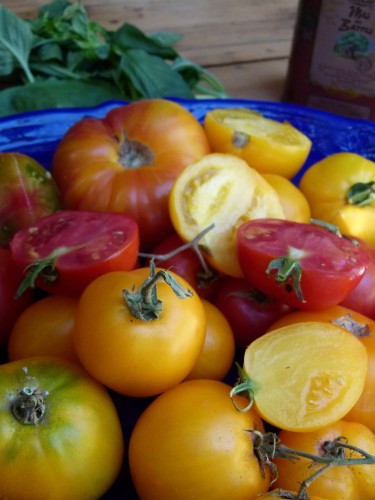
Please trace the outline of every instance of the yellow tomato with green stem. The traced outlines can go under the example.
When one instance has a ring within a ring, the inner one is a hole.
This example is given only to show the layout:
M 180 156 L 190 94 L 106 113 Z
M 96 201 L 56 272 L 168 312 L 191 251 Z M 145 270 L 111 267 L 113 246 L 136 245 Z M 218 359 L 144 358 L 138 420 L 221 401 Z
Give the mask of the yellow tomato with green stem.
M 302 177 L 299 186 L 309 203 L 312 217 L 336 225 L 342 234 L 359 238 L 375 246 L 375 163 L 358 154 L 347 152 L 342 152 L 328 156 L 309 167 Z

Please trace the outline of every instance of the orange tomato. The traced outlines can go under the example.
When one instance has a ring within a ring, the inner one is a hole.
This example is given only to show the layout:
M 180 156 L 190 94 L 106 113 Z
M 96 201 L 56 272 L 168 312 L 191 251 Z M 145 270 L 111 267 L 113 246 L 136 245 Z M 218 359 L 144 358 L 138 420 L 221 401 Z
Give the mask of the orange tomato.
M 207 300 L 201 299 L 206 313 L 206 332 L 204 344 L 201 352 L 198 357 L 192 370 L 189 374 L 186 380 L 202 378 L 221 380 L 226 376 L 234 362 L 235 350 L 235 342 L 233 332 L 224 314 L 214 305 Z
M 60 357 L 75 362 L 80 363 L 73 344 L 73 331 L 75 316 L 78 306 L 78 298 L 55 295 L 51 295 L 37 301 L 30 306 L 20 315 L 13 328 L 8 343 L 8 356 L 10 361 L 35 356 L 47 355 Z

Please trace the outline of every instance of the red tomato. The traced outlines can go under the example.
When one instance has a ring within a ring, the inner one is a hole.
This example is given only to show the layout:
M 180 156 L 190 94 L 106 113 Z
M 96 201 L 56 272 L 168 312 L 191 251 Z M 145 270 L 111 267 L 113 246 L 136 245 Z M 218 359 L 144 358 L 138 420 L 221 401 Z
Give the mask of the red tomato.
M 139 245 L 139 236 L 137 224 L 133 219 L 122 214 L 98 212 L 72 211 L 64 210 L 39 219 L 32 227 L 18 231 L 10 243 L 13 258 L 20 268 L 24 269 L 28 266 L 28 276 L 31 277 L 33 272 L 39 271 L 39 266 L 42 261 L 45 268 L 40 270 L 35 282 L 40 288 L 51 292 L 65 294 L 80 294 L 89 283 L 102 274 L 115 270 L 128 271 L 134 268 L 137 262 Z
M 5 347 L 11 331 L 15 322 L 20 315 L 33 301 L 33 295 L 30 289 L 18 299 L 14 298 L 15 294 L 23 279 L 23 274 L 13 261 L 10 250 L 4 248 L 0 248 L 0 348 Z
M 207 275 L 198 256 L 192 248 L 188 248 L 166 259 L 161 260 L 156 257 L 155 262 L 158 267 L 171 270 L 186 280 L 201 297 L 207 300 L 211 300 L 215 294 L 219 277 L 217 273 L 209 268 L 210 276 Z M 163 256 L 176 250 L 186 243 L 176 234 L 169 237 L 159 244 L 152 252 L 155 256 Z
M 363 241 L 361 241 L 361 246 L 369 254 L 369 264 L 363 276 L 357 286 L 349 293 L 341 304 L 344 306 L 354 310 L 374 320 L 375 320 L 375 248 L 371 246 Z
M 333 233 L 320 225 L 276 219 L 258 219 L 243 223 L 239 228 L 237 235 L 237 245 L 239 261 L 246 279 L 263 292 L 294 307 L 313 310 L 338 304 L 354 289 L 364 274 L 369 262 L 369 257 L 365 251 L 348 240 Z
M 133 216 L 139 224 L 142 249 L 151 249 L 173 232 L 168 209 L 168 196 L 175 179 L 186 166 L 210 152 L 208 141 L 201 124 L 186 108 L 172 101 L 160 99 L 145 99 L 112 109 L 104 119 L 84 118 L 75 124 L 67 133 L 58 146 L 53 159 L 53 175 L 62 193 L 64 203 L 66 208 L 120 212 Z
M 51 173 L 45 169 L 36 161 L 27 155 L 10 152 L 2 152 L 0 156 L 0 245 L 7 246 L 15 232 L 22 228 L 27 227 L 43 216 L 52 213 L 61 208 L 60 194 Z
M 293 310 L 290 306 L 276 300 L 251 286 L 246 279 L 229 277 L 222 280 L 219 284 L 214 303 L 225 316 L 232 328 L 237 347 L 244 349 L 254 340 L 265 333 L 271 324 L 285 314 Z

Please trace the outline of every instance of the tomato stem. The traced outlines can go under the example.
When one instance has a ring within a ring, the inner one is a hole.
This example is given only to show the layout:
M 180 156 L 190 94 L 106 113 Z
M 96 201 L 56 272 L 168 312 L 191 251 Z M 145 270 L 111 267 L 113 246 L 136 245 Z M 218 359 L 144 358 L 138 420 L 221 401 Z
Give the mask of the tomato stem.
M 285 285 L 286 291 L 294 291 L 297 297 L 301 302 L 305 302 L 300 284 L 302 275 L 302 270 L 299 261 L 289 256 L 284 256 L 272 260 L 269 264 L 266 270 L 266 276 L 273 276 L 278 285 Z M 272 272 L 276 270 L 276 273 Z
M 162 312 L 163 306 L 162 301 L 158 300 L 156 286 L 159 281 L 163 281 L 170 286 L 177 297 L 181 299 L 191 297 L 193 294 L 190 289 L 186 289 L 169 273 L 162 269 L 155 273 L 155 264 L 153 260 L 150 261 L 150 276 L 143 282 L 138 291 L 129 291 L 125 289 L 123 291 L 123 297 L 134 316 L 138 319 L 145 321 L 151 321 L 159 318 Z
M 247 375 L 240 365 L 236 361 L 235 365 L 236 365 L 239 377 L 237 382 L 231 390 L 230 395 L 231 400 L 236 409 L 241 412 L 245 412 L 250 410 L 254 402 L 254 384 Z M 246 407 L 242 408 L 238 406 L 234 398 L 237 395 L 243 395 L 249 399 L 249 403 Z
M 360 207 L 368 205 L 372 203 L 375 199 L 375 181 L 371 181 L 366 183 L 361 183 L 363 182 L 356 183 L 348 190 L 347 195 L 347 200 L 349 204 L 355 205 Z
M 300 489 L 294 498 L 297 500 L 309 499 L 307 489 L 314 480 L 329 469 L 338 466 L 375 465 L 375 456 L 349 443 L 345 437 L 341 436 L 323 443 L 322 450 L 322 455 L 317 455 L 290 448 L 282 444 L 280 440 L 276 434 L 271 432 L 263 433 L 252 429 L 248 431 L 252 436 L 254 452 L 260 462 L 269 466 L 274 476 L 273 483 L 277 480 L 277 470 L 276 465 L 271 461 L 275 458 L 294 460 L 301 458 L 311 460 L 312 464 L 322 464 L 322 467 L 318 469 L 309 477 L 301 483 Z M 354 453 L 360 456 L 353 456 Z
M 48 394 L 47 392 L 42 392 L 37 389 L 34 389 L 30 387 L 24 387 L 12 402 L 11 409 L 14 416 L 20 423 L 37 425 L 43 418 L 46 409 L 45 398 Z

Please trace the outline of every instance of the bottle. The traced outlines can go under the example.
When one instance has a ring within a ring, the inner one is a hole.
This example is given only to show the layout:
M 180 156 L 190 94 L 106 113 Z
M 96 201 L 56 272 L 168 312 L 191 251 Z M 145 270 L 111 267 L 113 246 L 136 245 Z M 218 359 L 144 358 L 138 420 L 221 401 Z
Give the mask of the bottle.
M 300 0 L 283 100 L 324 110 L 348 117 L 375 120 L 375 0 Z

